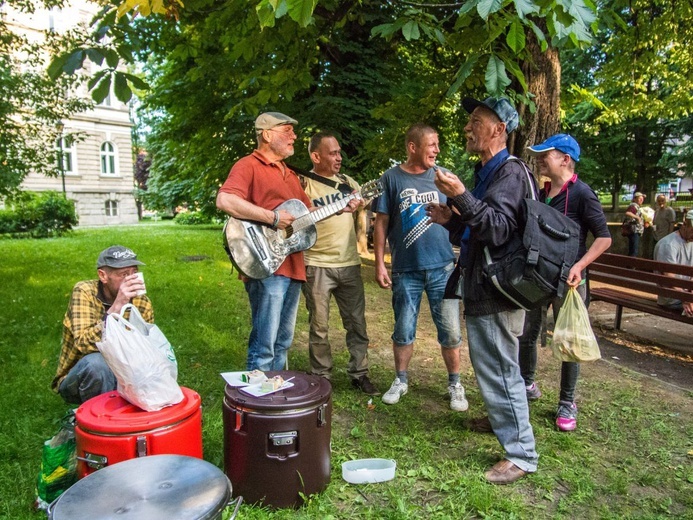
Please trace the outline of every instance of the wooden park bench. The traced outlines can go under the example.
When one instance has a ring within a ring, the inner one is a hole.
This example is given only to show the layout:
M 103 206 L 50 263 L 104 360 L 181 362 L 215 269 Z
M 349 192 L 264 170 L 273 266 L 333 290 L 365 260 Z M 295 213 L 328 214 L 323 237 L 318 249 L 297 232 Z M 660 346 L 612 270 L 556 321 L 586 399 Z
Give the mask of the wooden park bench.
M 590 296 L 592 301 L 602 301 L 616 305 L 615 329 L 621 329 L 622 312 L 624 307 L 686 323 L 693 324 L 693 318 L 682 315 L 681 311 L 664 308 L 657 304 L 657 296 L 661 295 L 686 302 L 693 302 L 693 279 L 683 280 L 660 274 L 666 272 L 693 277 L 693 267 L 689 266 L 659 262 L 646 259 L 608 253 L 604 253 L 588 266 L 588 279 L 590 283 Z M 597 286 L 593 282 L 600 282 Z

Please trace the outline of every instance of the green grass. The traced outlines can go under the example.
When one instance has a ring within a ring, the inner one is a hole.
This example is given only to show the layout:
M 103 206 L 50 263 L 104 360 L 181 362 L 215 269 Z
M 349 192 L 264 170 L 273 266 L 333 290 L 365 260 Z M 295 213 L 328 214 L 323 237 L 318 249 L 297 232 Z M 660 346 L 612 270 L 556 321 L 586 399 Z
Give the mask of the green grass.
M 557 433 L 552 423 L 557 399 L 556 383 L 541 386 L 546 396 L 532 406 L 532 422 L 540 455 L 539 472 L 509 487 L 495 487 L 483 482 L 483 471 L 503 456 L 494 436 L 471 433 L 466 426 L 467 419 L 484 413 L 471 370 L 462 374 L 472 408 L 468 414 L 451 413 L 442 397 L 440 365 L 422 365 L 417 357 L 417 372 L 405 401 L 390 408 L 379 403 L 373 411 L 366 406 L 367 397 L 352 391 L 342 369 L 335 375 L 333 397 L 332 480 L 325 493 L 307 498 L 306 506 L 297 511 L 275 511 L 243 505 L 240 519 L 345 518 L 385 519 L 642 518 L 693 518 L 693 470 L 689 453 L 693 448 L 691 395 L 656 386 L 640 377 L 599 362 L 585 366 L 580 386 L 580 429 L 572 434 Z M 67 407 L 50 389 L 59 349 L 62 317 L 74 282 L 94 277 L 97 253 L 112 243 L 131 246 L 144 262 L 148 293 L 153 300 L 157 322 L 176 349 L 181 383 L 202 395 L 204 459 L 223 468 L 222 381 L 219 372 L 243 368 L 250 322 L 246 296 L 222 249 L 220 227 L 188 227 L 159 223 L 128 227 L 78 230 L 69 237 L 43 240 L 0 240 L 0 358 L 2 389 L 0 393 L 0 518 L 17 519 L 46 518 L 31 510 L 42 442 L 54 434 Z M 371 276 L 365 276 L 371 340 L 381 346 L 371 354 L 372 376 L 382 387 L 393 378 L 389 349 L 390 312 L 389 293 L 376 287 Z M 341 463 L 347 459 L 381 457 L 397 459 L 397 477 L 386 484 L 352 486 L 341 480 Z M 290 353 L 291 369 L 308 369 L 305 310 L 301 304 L 295 344 Z M 558 381 L 558 363 L 544 357 L 540 364 L 541 381 Z M 342 336 L 335 331 L 335 364 L 344 368 L 347 359 Z M 419 346 L 417 353 L 440 362 L 436 349 Z M 333 313 L 334 328 L 339 329 L 337 312 Z

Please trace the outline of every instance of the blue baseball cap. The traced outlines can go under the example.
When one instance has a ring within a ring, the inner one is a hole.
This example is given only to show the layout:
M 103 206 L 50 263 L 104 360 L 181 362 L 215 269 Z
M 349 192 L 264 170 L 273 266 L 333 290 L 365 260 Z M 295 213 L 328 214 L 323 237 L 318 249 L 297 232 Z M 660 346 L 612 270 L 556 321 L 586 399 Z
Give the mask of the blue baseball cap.
M 527 147 L 531 155 L 537 155 L 554 149 L 569 155 L 575 162 L 579 162 L 580 152 L 580 147 L 576 140 L 571 136 L 567 134 L 555 134 L 547 139 L 542 143 Z
M 507 98 L 499 98 L 489 97 L 482 101 L 467 97 L 463 99 L 462 104 L 465 110 L 471 114 L 478 106 L 483 106 L 491 110 L 502 122 L 506 124 L 506 132 L 509 134 L 517 128 L 519 124 L 519 116 L 516 110 Z

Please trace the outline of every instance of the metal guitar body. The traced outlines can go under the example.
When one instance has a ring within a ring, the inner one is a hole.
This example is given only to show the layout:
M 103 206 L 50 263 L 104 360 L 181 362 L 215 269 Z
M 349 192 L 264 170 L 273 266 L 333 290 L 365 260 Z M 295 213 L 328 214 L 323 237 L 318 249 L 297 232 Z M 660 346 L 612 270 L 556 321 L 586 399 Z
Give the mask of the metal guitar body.
M 312 221 L 303 222 L 310 219 L 299 220 L 305 224 L 297 231 L 294 226 L 283 230 L 274 230 L 265 224 L 237 219 L 230 217 L 224 228 L 224 245 L 234 266 L 243 274 L 251 278 L 260 279 L 268 277 L 273 274 L 290 254 L 307 249 L 313 246 L 317 239 L 316 227 Z M 307 217 L 309 212 L 305 205 L 297 199 L 290 199 L 277 207 L 276 211 L 283 210 L 289 212 L 298 220 L 302 217 Z

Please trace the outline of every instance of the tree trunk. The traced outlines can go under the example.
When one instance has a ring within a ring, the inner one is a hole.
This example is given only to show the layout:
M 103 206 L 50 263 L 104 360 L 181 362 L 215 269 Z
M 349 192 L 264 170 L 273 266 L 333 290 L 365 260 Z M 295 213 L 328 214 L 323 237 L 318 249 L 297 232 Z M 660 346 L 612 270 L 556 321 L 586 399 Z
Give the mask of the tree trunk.
M 559 53 L 556 49 L 550 47 L 543 53 L 534 33 L 530 31 L 527 40 L 527 48 L 531 55 L 531 59 L 522 63 L 521 68 L 526 80 L 529 92 L 534 95 L 533 100 L 536 105 L 535 113 L 530 112 L 529 106 L 521 104 L 517 107 L 521 123 L 517 130 L 510 135 L 508 146 L 509 151 L 519 157 L 527 158 L 526 147 L 544 140 L 560 130 L 560 89 L 561 69 Z M 520 89 L 519 85 L 515 85 L 516 89 Z
M 657 124 L 650 121 L 635 121 L 633 125 L 633 155 L 635 159 L 636 189 L 646 194 L 648 203 L 652 202 L 661 181 L 666 181 L 671 174 L 665 169 L 658 165 L 662 157 L 666 140 L 669 136 L 669 132 L 658 132 Z
M 640 125 L 635 124 L 633 128 L 634 142 L 633 152 L 635 160 L 636 180 L 636 189 L 645 193 L 648 191 L 648 170 L 647 159 L 649 151 L 649 143 L 647 130 Z
M 357 249 L 360 255 L 368 255 L 367 237 L 366 234 L 368 227 L 368 222 L 367 215 L 368 211 L 363 207 L 354 214 L 355 228 L 357 243 Z

